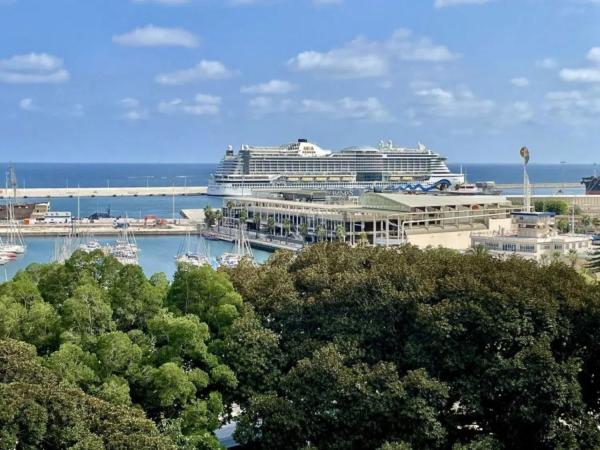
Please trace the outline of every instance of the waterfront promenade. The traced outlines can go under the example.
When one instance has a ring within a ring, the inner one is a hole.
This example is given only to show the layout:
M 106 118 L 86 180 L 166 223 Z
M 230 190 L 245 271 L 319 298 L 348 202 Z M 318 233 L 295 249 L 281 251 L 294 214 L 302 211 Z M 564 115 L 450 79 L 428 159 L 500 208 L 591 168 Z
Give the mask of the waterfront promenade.
M 19 188 L 16 193 L 18 198 L 57 198 L 61 197 L 66 198 L 73 197 L 104 197 L 169 196 L 193 196 L 206 194 L 207 190 L 207 186 L 167 186 L 163 187 L 102 187 L 80 188 L 76 187 L 62 188 Z M 13 196 L 13 189 L 0 189 L 0 199 L 8 198 Z
M 86 235 L 101 236 L 111 236 L 118 235 L 122 230 L 113 226 L 112 222 L 106 221 L 105 222 L 89 223 L 83 223 L 79 224 L 75 227 L 70 224 L 39 224 L 25 225 L 20 227 L 20 231 L 24 237 L 49 237 L 64 236 L 70 233 L 82 236 Z M 157 226 L 144 225 L 143 221 L 130 221 L 129 231 L 138 236 L 160 236 L 194 234 L 198 232 L 198 224 L 191 221 L 181 220 L 174 223 L 171 222 L 165 225 Z M 11 228 L 5 224 L 0 224 L 0 238 L 5 236 L 11 232 Z

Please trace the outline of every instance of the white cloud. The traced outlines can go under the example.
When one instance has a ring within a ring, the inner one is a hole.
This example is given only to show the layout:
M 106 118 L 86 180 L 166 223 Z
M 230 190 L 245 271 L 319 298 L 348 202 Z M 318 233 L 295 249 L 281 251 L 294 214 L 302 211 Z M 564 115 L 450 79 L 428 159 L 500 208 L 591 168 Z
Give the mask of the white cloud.
M 287 81 L 278 80 L 274 79 L 267 82 L 249 86 L 243 86 L 240 91 L 245 94 L 262 95 L 275 95 L 286 94 L 291 92 L 297 88 L 297 86 Z
M 24 111 L 28 111 L 29 112 L 39 110 L 39 107 L 34 103 L 33 99 L 29 98 L 23 98 L 19 103 L 19 108 Z
M 132 109 L 139 108 L 141 104 L 141 102 L 137 99 L 129 97 L 125 98 L 124 98 L 119 101 L 120 106 L 127 109 Z
M 166 28 L 149 25 L 148 26 L 137 28 L 127 33 L 113 36 L 113 42 L 121 45 L 139 47 L 177 46 L 192 48 L 199 46 L 199 40 L 197 36 L 186 30 L 179 28 Z
M 356 38 L 342 47 L 323 52 L 315 51 L 305 51 L 288 60 L 287 64 L 291 68 L 298 71 L 317 72 L 340 78 L 358 78 L 381 77 L 388 73 L 393 62 L 398 61 L 446 62 L 455 59 L 459 56 L 451 52 L 447 47 L 435 44 L 427 37 L 415 37 L 410 30 L 398 29 L 387 39 L 382 41 L 373 41 L 361 36 Z
M 372 97 L 362 100 L 349 97 L 345 97 L 334 101 L 329 101 L 313 99 L 305 99 L 301 101 L 301 111 L 305 113 L 314 114 L 323 114 L 333 118 L 342 119 L 351 119 L 378 122 L 385 122 L 392 121 L 393 118 L 379 99 Z
M 258 96 L 249 100 L 248 105 L 252 116 L 257 117 L 285 112 L 291 109 L 293 102 L 289 99 L 273 99 L 272 97 Z
M 545 108 L 548 113 L 558 117 L 566 123 L 577 126 L 590 124 L 595 126 L 600 115 L 600 92 L 597 88 L 586 92 L 577 90 L 548 92 L 545 97 L 546 101 Z
M 509 110 L 508 116 L 509 120 L 520 122 L 525 122 L 529 121 L 534 118 L 534 113 L 533 109 L 529 103 L 521 101 L 517 101 L 510 105 Z
M 147 109 L 143 108 L 141 101 L 134 98 L 128 97 L 120 100 L 119 105 L 124 111 L 120 116 L 120 118 L 125 120 L 132 121 L 138 121 L 148 119 L 150 114 Z
M 132 0 L 133 3 L 143 4 L 146 3 L 150 3 L 169 6 L 176 6 L 188 4 L 192 2 L 192 0 Z
M 436 86 L 431 86 L 416 84 L 412 86 L 414 95 L 421 100 L 426 112 L 434 116 L 448 118 L 468 118 L 479 117 L 491 113 L 495 107 L 495 103 L 491 100 L 478 98 L 472 91 L 465 87 L 460 87 L 455 90 L 444 89 Z
M 222 79 L 231 77 L 234 73 L 222 63 L 218 61 L 214 61 L 202 60 L 195 66 L 191 68 L 163 74 L 159 74 L 154 80 L 158 83 L 168 85 L 181 85 L 206 80 Z
M 435 8 L 441 8 L 453 6 L 466 5 L 479 5 L 488 3 L 493 0 L 435 0 Z
M 158 112 L 165 114 L 178 114 L 201 115 L 216 115 L 220 113 L 221 97 L 203 94 L 197 94 L 191 103 L 178 98 L 168 101 L 163 101 L 158 104 Z
M 552 58 L 545 58 L 540 60 L 536 61 L 536 66 L 545 69 L 554 69 L 558 67 L 558 62 L 556 59 Z
M 528 79 L 524 77 L 515 77 L 510 80 L 511 84 L 515 85 L 514 86 L 522 88 L 527 87 L 531 84 L 530 83 Z
M 16 55 L 6 59 L 0 60 L 0 82 L 18 84 L 64 83 L 68 81 L 70 77 L 68 71 L 64 68 L 62 59 L 45 53 L 30 53 L 28 54 Z
M 587 53 L 587 59 L 593 64 L 590 67 L 573 69 L 574 68 L 563 68 L 559 73 L 560 77 L 564 80 L 569 82 L 598 83 L 600 82 L 600 47 L 594 47 Z

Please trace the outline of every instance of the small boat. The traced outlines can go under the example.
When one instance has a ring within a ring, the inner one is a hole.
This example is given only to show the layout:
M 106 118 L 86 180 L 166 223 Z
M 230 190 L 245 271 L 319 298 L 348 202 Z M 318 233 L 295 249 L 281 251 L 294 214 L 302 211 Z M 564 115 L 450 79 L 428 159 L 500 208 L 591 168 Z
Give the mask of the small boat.
M 238 235 L 234 243 L 234 247 L 232 252 L 224 253 L 217 258 L 218 265 L 222 267 L 232 268 L 237 266 L 243 259 L 247 259 L 254 263 L 254 257 L 250 245 L 241 226 L 238 231 Z
M 139 259 L 138 257 L 139 249 L 136 243 L 133 233 L 129 232 L 128 227 L 121 228 L 119 239 L 116 240 L 115 244 L 109 246 L 105 249 L 105 253 L 114 257 L 122 264 L 127 265 L 139 265 Z
M 185 239 L 182 243 L 175 259 L 177 265 L 182 264 L 188 264 L 197 267 L 201 267 L 206 265 L 211 266 L 210 260 L 205 242 L 203 238 L 198 238 L 196 244 L 195 249 L 192 250 L 191 235 L 188 233 Z
M 94 239 L 88 241 L 81 244 L 80 243 L 79 249 L 87 253 L 91 253 L 94 251 L 103 249 L 102 248 L 102 246 L 99 241 L 98 241 Z
M 77 248 L 87 253 L 91 253 L 97 250 L 102 250 L 102 246 L 98 240 L 94 238 L 93 234 L 88 232 L 83 236 L 81 244 Z

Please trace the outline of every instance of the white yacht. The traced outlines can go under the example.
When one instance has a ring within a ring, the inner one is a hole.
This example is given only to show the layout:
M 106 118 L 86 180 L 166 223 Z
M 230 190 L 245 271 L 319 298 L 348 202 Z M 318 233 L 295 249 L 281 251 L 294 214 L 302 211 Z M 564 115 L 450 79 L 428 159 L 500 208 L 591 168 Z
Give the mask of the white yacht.
M 381 189 L 401 191 L 423 191 L 444 190 L 456 185 L 464 183 L 464 175 L 451 173 L 446 164 L 446 158 L 420 144 L 415 148 L 396 147 L 392 141 L 385 142 L 381 141 L 377 147 L 350 147 L 337 152 L 326 150 L 305 139 L 298 139 L 297 142 L 277 147 L 257 147 L 242 145 L 237 153 L 229 146 L 222 161 L 209 181 L 208 195 L 231 196 L 253 195 L 256 191 L 267 190 L 296 190 L 300 189 L 321 190 L 364 190 Z
M 188 233 L 185 239 L 180 246 L 179 251 L 175 259 L 177 265 L 182 264 L 188 264 L 197 267 L 201 267 L 206 265 L 211 266 L 210 259 L 208 255 L 208 251 L 204 239 L 198 236 L 195 248 L 192 249 L 191 235 Z
M 139 256 L 138 258 L 139 249 L 135 240 L 133 233 L 129 232 L 127 225 L 126 227 L 122 228 L 119 236 L 113 245 L 108 246 L 105 251 L 108 254 L 116 258 L 121 264 L 128 265 L 139 265 Z
M 223 267 L 232 268 L 238 265 L 241 260 L 246 258 L 247 259 L 254 263 L 254 257 L 249 243 L 242 227 L 240 227 L 238 231 L 238 235 L 234 243 L 234 247 L 231 252 L 221 254 L 217 259 L 218 265 Z

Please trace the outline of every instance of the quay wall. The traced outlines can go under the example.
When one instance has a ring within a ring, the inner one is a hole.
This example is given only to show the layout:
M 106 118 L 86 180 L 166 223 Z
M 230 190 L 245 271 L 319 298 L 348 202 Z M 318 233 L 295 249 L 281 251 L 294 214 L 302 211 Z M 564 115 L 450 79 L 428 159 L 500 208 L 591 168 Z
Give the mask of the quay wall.
M 115 187 L 69 188 L 29 188 L 17 189 L 16 194 L 18 198 L 31 198 L 86 197 L 121 197 L 150 196 L 192 196 L 203 195 L 207 193 L 207 186 L 189 186 L 185 187 L 177 186 L 167 186 L 165 187 Z M 8 198 L 13 196 L 13 189 L 0 189 L 0 199 Z

